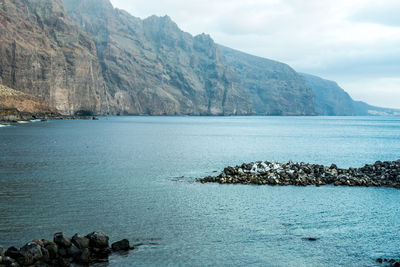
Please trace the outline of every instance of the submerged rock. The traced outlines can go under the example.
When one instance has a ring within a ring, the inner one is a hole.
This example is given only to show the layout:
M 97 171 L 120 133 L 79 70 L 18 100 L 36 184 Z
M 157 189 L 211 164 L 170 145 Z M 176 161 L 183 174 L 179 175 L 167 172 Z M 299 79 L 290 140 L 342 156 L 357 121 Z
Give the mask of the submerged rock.
M 312 237 L 308 237 L 306 238 L 302 238 L 302 240 L 309 241 L 316 241 L 319 239 Z
M 124 240 L 118 241 L 112 244 L 112 250 L 115 251 L 127 251 L 131 249 L 129 242 L 130 241 L 126 239 L 122 239 Z

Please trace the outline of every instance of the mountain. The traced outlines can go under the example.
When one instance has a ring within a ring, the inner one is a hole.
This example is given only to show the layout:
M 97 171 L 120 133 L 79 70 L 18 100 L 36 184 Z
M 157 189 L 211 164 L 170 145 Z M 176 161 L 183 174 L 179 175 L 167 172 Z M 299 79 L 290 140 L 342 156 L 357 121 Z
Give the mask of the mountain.
M 305 87 L 304 82 L 296 72 L 284 64 L 255 57 L 219 46 L 206 34 L 194 36 L 182 31 L 168 16 L 162 17 L 152 16 L 143 20 L 132 16 L 125 11 L 114 9 L 108 0 L 63 0 L 70 17 L 91 36 L 96 44 L 98 57 L 101 63 L 104 78 L 109 90 L 118 101 L 119 105 L 118 109 L 125 114 L 146 114 L 159 115 L 163 114 L 218 115 L 250 115 L 254 114 L 267 115 L 314 115 L 312 91 Z M 261 65 L 254 66 L 255 61 Z
M 354 108 L 354 102 L 350 95 L 341 88 L 340 88 L 336 82 L 323 79 L 319 77 L 303 73 L 301 74 L 305 81 L 308 86 L 313 90 L 315 97 L 315 110 L 317 114 L 330 116 L 335 115 L 341 116 L 350 115 L 355 115 Z
M 233 67 L 235 74 L 238 75 L 241 86 L 249 91 L 249 96 L 256 114 L 263 115 L 315 115 L 314 106 L 314 97 L 313 92 L 305 83 L 302 77 L 288 65 L 275 61 L 251 55 L 219 45 L 219 47 L 229 66 Z
M 349 94 L 342 89 L 336 82 L 323 79 L 319 77 L 303 73 L 301 74 L 305 81 L 307 86 L 308 86 L 313 90 L 315 97 L 315 110 L 317 114 L 331 116 L 356 116 L 379 115 L 400 115 L 400 110 L 376 107 L 360 101 L 354 101 Z
M 105 114 L 111 112 L 109 101 L 111 100 L 103 79 L 100 65 L 97 58 L 96 48 L 90 37 L 69 19 L 60 0 L 26 0 L 22 1 L 8 0 L 0 0 L 0 83 L 29 94 L 46 101 L 64 114 L 87 113 L 101 113 Z
M 245 91 L 232 79 L 233 73 L 227 65 L 217 46 L 209 36 L 204 34 L 194 37 L 182 31 L 178 27 L 168 16 L 162 17 L 153 16 L 143 20 L 132 16 L 125 11 L 114 9 L 109 0 L 63 0 L 71 18 L 92 37 L 97 47 L 97 54 L 101 64 L 103 76 L 110 94 L 116 99 L 119 112 L 125 114 L 174 115 L 178 114 L 201 115 L 243 115 L 252 114 L 251 104 Z
M 0 121 L 9 121 L 28 120 L 38 118 L 49 118 L 61 116 L 60 115 L 57 110 L 44 101 L 38 99 L 30 95 L 14 90 L 3 85 L 0 85 Z
M 350 115 L 385 114 L 392 110 L 372 107 L 364 103 L 353 101 L 350 96 L 334 83 L 312 76 L 299 74 L 286 64 L 254 56 L 216 44 L 207 33 L 194 36 L 181 30 L 168 16 L 160 17 L 154 16 L 144 19 L 137 18 L 122 10 L 115 9 L 109 0 L 0 0 L 0 83 L 45 101 L 65 115 L 241 115 Z

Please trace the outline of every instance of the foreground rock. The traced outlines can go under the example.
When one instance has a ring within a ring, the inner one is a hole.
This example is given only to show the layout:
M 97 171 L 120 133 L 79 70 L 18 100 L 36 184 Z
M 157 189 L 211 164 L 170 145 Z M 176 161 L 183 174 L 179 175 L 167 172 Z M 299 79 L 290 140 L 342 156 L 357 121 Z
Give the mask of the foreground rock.
M 84 237 L 78 233 L 71 238 L 62 232 L 54 234 L 53 242 L 45 239 L 39 240 L 34 240 L 28 243 L 21 248 L 11 247 L 4 251 L 4 248 L 0 246 L 0 267 L 7 266 L 70 266 L 71 264 L 86 265 L 102 262 L 107 262 L 110 254 L 114 252 L 133 250 L 135 247 L 131 247 L 127 238 L 112 244 L 112 249 L 109 245 L 109 238 L 106 234 L 99 232 L 93 232 Z
M 368 164 L 361 168 L 356 168 L 342 169 L 333 164 L 329 167 L 315 164 L 286 162 L 287 163 L 265 162 L 262 161 L 233 167 L 228 167 L 219 175 L 215 177 L 209 176 L 199 180 L 202 184 L 211 182 L 223 184 L 245 184 L 268 185 L 279 185 L 283 186 L 290 185 L 302 186 L 313 185 L 320 186 L 329 184 L 351 186 L 367 186 L 400 188 L 400 160 L 387 162 L 378 161 L 373 164 Z

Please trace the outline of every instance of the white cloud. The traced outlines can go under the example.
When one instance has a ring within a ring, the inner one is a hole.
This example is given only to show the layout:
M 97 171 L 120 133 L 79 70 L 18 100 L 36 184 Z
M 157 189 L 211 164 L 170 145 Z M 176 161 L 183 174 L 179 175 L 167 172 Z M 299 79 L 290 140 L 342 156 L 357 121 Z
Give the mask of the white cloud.
M 178 0 L 149 0 L 143 1 L 111 0 L 115 7 L 124 9 L 136 16 L 143 18 L 154 14 L 171 16 L 183 30 L 196 34 L 204 32 L 209 33 L 218 43 L 253 54 L 281 61 L 287 63 L 299 71 L 322 76 L 329 79 L 334 79 L 356 99 L 362 99 L 372 104 L 386 106 L 396 106 L 400 108 L 400 104 L 393 103 L 393 96 L 397 96 L 400 89 L 400 42 L 400 2 L 396 0 L 248 0 L 204 0 L 200 1 Z

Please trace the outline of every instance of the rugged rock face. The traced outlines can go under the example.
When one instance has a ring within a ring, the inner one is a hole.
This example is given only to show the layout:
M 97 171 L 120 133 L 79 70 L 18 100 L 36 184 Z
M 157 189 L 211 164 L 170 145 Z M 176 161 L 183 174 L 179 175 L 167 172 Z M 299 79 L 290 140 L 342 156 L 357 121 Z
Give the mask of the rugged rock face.
M 222 46 L 219 47 L 226 59 L 227 63 L 233 67 L 235 72 L 239 77 L 241 86 L 249 91 L 251 101 L 256 114 L 263 115 L 315 115 L 314 104 L 314 96 L 312 91 L 304 82 L 301 76 L 286 64 L 263 58 L 254 56 Z
M 306 83 L 313 91 L 315 95 L 315 109 L 318 115 L 325 115 L 329 116 L 336 115 L 343 116 L 350 115 L 354 115 L 353 100 L 348 93 L 338 86 L 336 82 L 323 79 L 319 77 L 307 74 L 301 74 L 304 79 Z
M 168 16 L 162 17 L 153 16 L 143 20 L 134 17 L 122 10 L 114 9 L 108 0 L 63 0 L 70 16 L 75 22 L 91 35 L 97 46 L 97 51 L 102 67 L 103 74 L 109 90 L 117 101 L 119 110 L 124 114 L 142 114 L 161 115 L 165 114 L 218 115 L 249 114 L 253 113 L 247 93 L 232 78 L 233 73 L 227 65 L 217 46 L 209 36 L 204 34 L 194 37 L 182 31 L 178 27 Z
M 16 90 L 14 90 L 0 84 L 0 121 L 12 121 L 27 120 L 37 118 L 48 118 L 60 116 L 59 112 L 54 108 L 44 101 Z
M 109 0 L 26 0 L 22 1 L 0 0 L 0 83 L 34 96 L 49 103 L 65 115 L 119 114 L 178 115 L 364 115 L 400 114 L 398 111 L 373 107 L 361 102 L 354 102 L 349 95 L 334 83 L 307 74 L 302 77 L 286 64 L 250 55 L 218 45 L 206 34 L 194 36 L 184 32 L 167 16 L 161 17 L 153 16 L 143 20 L 132 16 L 125 11 L 114 9 Z
M 307 74 L 301 74 L 307 84 L 313 91 L 315 95 L 315 109 L 318 115 L 337 116 L 355 116 L 378 115 L 400 115 L 400 110 L 386 108 L 382 108 L 369 105 L 367 103 L 359 101 L 354 101 L 347 92 L 344 91 L 336 82 L 323 79 L 319 77 Z
M 101 69 L 96 56 L 96 48 L 90 37 L 69 20 L 60 0 L 28 0 L 22 1 L 0 0 L 0 82 L 12 88 L 17 88 L 22 91 L 46 101 L 63 113 L 71 115 L 79 111 L 89 111 L 95 113 L 105 113 L 112 112 L 110 101 L 101 73 Z

